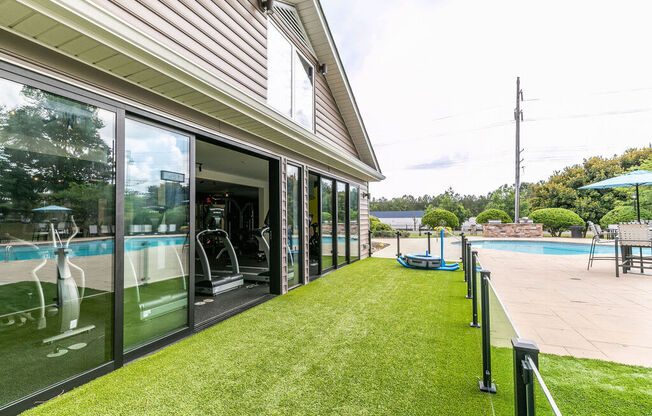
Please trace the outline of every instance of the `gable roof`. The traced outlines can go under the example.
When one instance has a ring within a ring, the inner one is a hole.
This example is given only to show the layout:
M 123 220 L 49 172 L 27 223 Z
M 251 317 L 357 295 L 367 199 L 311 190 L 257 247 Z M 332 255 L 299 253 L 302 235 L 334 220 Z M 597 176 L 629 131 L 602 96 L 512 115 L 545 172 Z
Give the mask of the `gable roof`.
M 381 173 L 331 37 L 319 4 L 316 0 L 304 0 L 296 4 L 313 46 L 318 47 L 320 60 L 330 64 L 328 81 L 355 144 L 358 157 L 344 152 L 338 146 L 308 130 L 269 107 L 267 103 L 222 78 L 213 68 L 208 68 L 181 48 L 161 41 L 140 24 L 124 16 L 137 10 L 127 10 L 110 2 L 93 2 L 86 0 L 56 0 L 45 2 L 38 0 L 5 0 L 2 6 L 4 19 L 0 19 L 0 28 L 103 72 L 197 111 L 218 121 L 221 129 L 220 133 L 233 141 L 251 145 L 245 139 L 229 135 L 229 125 L 261 138 L 274 145 L 289 149 L 321 163 L 365 181 L 375 181 L 385 179 Z M 68 77 L 56 67 L 57 62 L 23 61 L 20 52 L 17 60 L 8 59 L 17 65 L 40 71 L 46 70 L 49 76 L 136 105 L 145 105 L 157 111 L 156 103 L 144 101 L 137 95 L 126 95 L 108 85 L 83 84 L 84 77 Z M 243 2 L 242 6 L 254 13 L 255 3 Z M 125 2 L 124 6 L 141 5 L 140 2 Z M 304 13 L 312 13 L 313 21 Z M 44 67 L 33 67 L 35 62 Z
M 381 173 L 379 164 L 362 118 L 332 35 L 319 0 L 283 0 L 288 3 L 294 4 L 298 11 L 305 29 L 310 39 L 314 50 L 320 62 L 328 64 L 328 70 L 325 76 L 340 111 L 361 159 Z

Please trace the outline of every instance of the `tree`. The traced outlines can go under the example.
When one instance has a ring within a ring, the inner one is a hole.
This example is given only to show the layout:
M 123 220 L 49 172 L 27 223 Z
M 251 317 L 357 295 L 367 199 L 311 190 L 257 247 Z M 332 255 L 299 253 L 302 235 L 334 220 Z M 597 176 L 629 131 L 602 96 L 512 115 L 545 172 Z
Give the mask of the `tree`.
M 480 224 L 486 224 L 490 220 L 501 220 L 502 223 L 509 223 L 514 222 L 505 211 L 498 209 L 493 209 L 488 209 L 479 214 L 476 219 L 476 222 Z
M 504 184 L 495 191 L 491 193 L 490 202 L 486 205 L 486 209 L 496 209 L 504 211 L 509 218 L 514 218 L 515 206 L 515 190 L 514 186 Z M 529 215 L 530 211 L 530 205 L 528 199 L 528 195 L 532 185 L 528 183 L 522 183 L 521 187 L 519 217 L 525 217 Z
M 424 215 L 421 221 L 422 225 L 426 226 L 432 229 L 435 229 L 440 226 L 444 226 L 448 227 L 455 228 L 459 227 L 459 221 L 457 217 L 451 212 L 443 209 L 437 208 L 430 208 Z
M 538 210 L 532 212 L 531 217 L 535 223 L 542 223 L 544 228 L 553 236 L 560 236 L 563 231 L 574 225 L 579 225 L 584 226 L 584 221 L 575 212 L 562 208 L 546 208 Z

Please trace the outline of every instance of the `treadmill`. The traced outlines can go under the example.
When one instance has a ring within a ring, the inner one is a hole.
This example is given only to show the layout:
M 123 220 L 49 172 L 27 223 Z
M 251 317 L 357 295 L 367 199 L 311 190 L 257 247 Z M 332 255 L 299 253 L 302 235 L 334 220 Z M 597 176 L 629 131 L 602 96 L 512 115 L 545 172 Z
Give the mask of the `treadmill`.
M 263 271 L 257 271 L 262 268 L 254 267 L 245 267 L 244 273 L 246 281 L 255 281 L 268 283 L 270 279 L 270 267 L 269 263 L 270 249 L 269 241 L 265 238 L 265 234 L 270 232 L 270 226 L 265 226 L 263 227 L 252 230 L 252 233 L 259 244 L 262 248 L 267 266 Z
M 241 274 L 236 254 L 227 232 L 221 229 L 209 229 L 199 232 L 196 236 L 197 247 L 196 251 L 201 267 L 203 273 L 196 273 L 195 293 L 212 296 L 242 287 L 244 283 L 243 275 Z M 222 241 L 225 247 L 220 253 L 226 250 L 229 256 L 231 265 L 231 271 L 219 271 L 211 269 L 209 259 L 204 246 L 201 241 L 201 236 L 214 234 Z

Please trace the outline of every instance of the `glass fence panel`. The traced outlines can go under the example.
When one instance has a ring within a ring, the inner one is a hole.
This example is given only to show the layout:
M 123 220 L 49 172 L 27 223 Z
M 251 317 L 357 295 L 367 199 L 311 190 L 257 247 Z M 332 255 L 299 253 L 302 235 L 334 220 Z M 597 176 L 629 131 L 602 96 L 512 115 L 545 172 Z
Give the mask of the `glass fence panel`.
M 533 369 L 533 385 L 535 405 L 535 414 L 538 416 L 562 416 L 542 376 L 532 360 L 528 356 L 528 362 Z
M 492 378 L 497 390 L 494 401 L 495 406 L 497 406 L 501 411 L 495 414 L 509 414 L 513 413 L 514 405 L 514 381 L 513 358 L 511 339 L 520 337 L 518 332 L 513 324 L 511 319 L 504 307 L 496 290 L 490 281 L 488 281 L 488 292 L 490 323 L 490 342 Z M 480 275 L 478 272 L 478 280 L 480 280 Z M 482 324 L 486 321 L 483 317 Z M 503 405 L 505 409 L 500 409 Z

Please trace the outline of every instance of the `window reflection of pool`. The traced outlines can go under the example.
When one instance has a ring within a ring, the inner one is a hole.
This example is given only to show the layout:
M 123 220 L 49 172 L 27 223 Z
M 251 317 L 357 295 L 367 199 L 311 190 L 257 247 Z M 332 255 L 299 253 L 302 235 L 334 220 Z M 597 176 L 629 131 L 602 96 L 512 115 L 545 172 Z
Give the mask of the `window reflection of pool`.
M 82 257 L 114 254 L 114 242 L 113 238 L 76 241 L 70 243 L 69 250 L 69 257 Z M 43 244 L 38 244 L 38 250 L 32 246 L 22 245 L 17 245 L 11 246 L 11 248 L 5 257 L 5 261 L 28 260 L 40 259 L 44 257 L 49 258 L 55 258 L 55 253 L 54 249 L 51 245 Z M 185 244 L 186 236 L 174 236 L 162 237 L 130 238 L 125 238 L 125 250 L 130 252 L 145 249 L 143 248 Z

